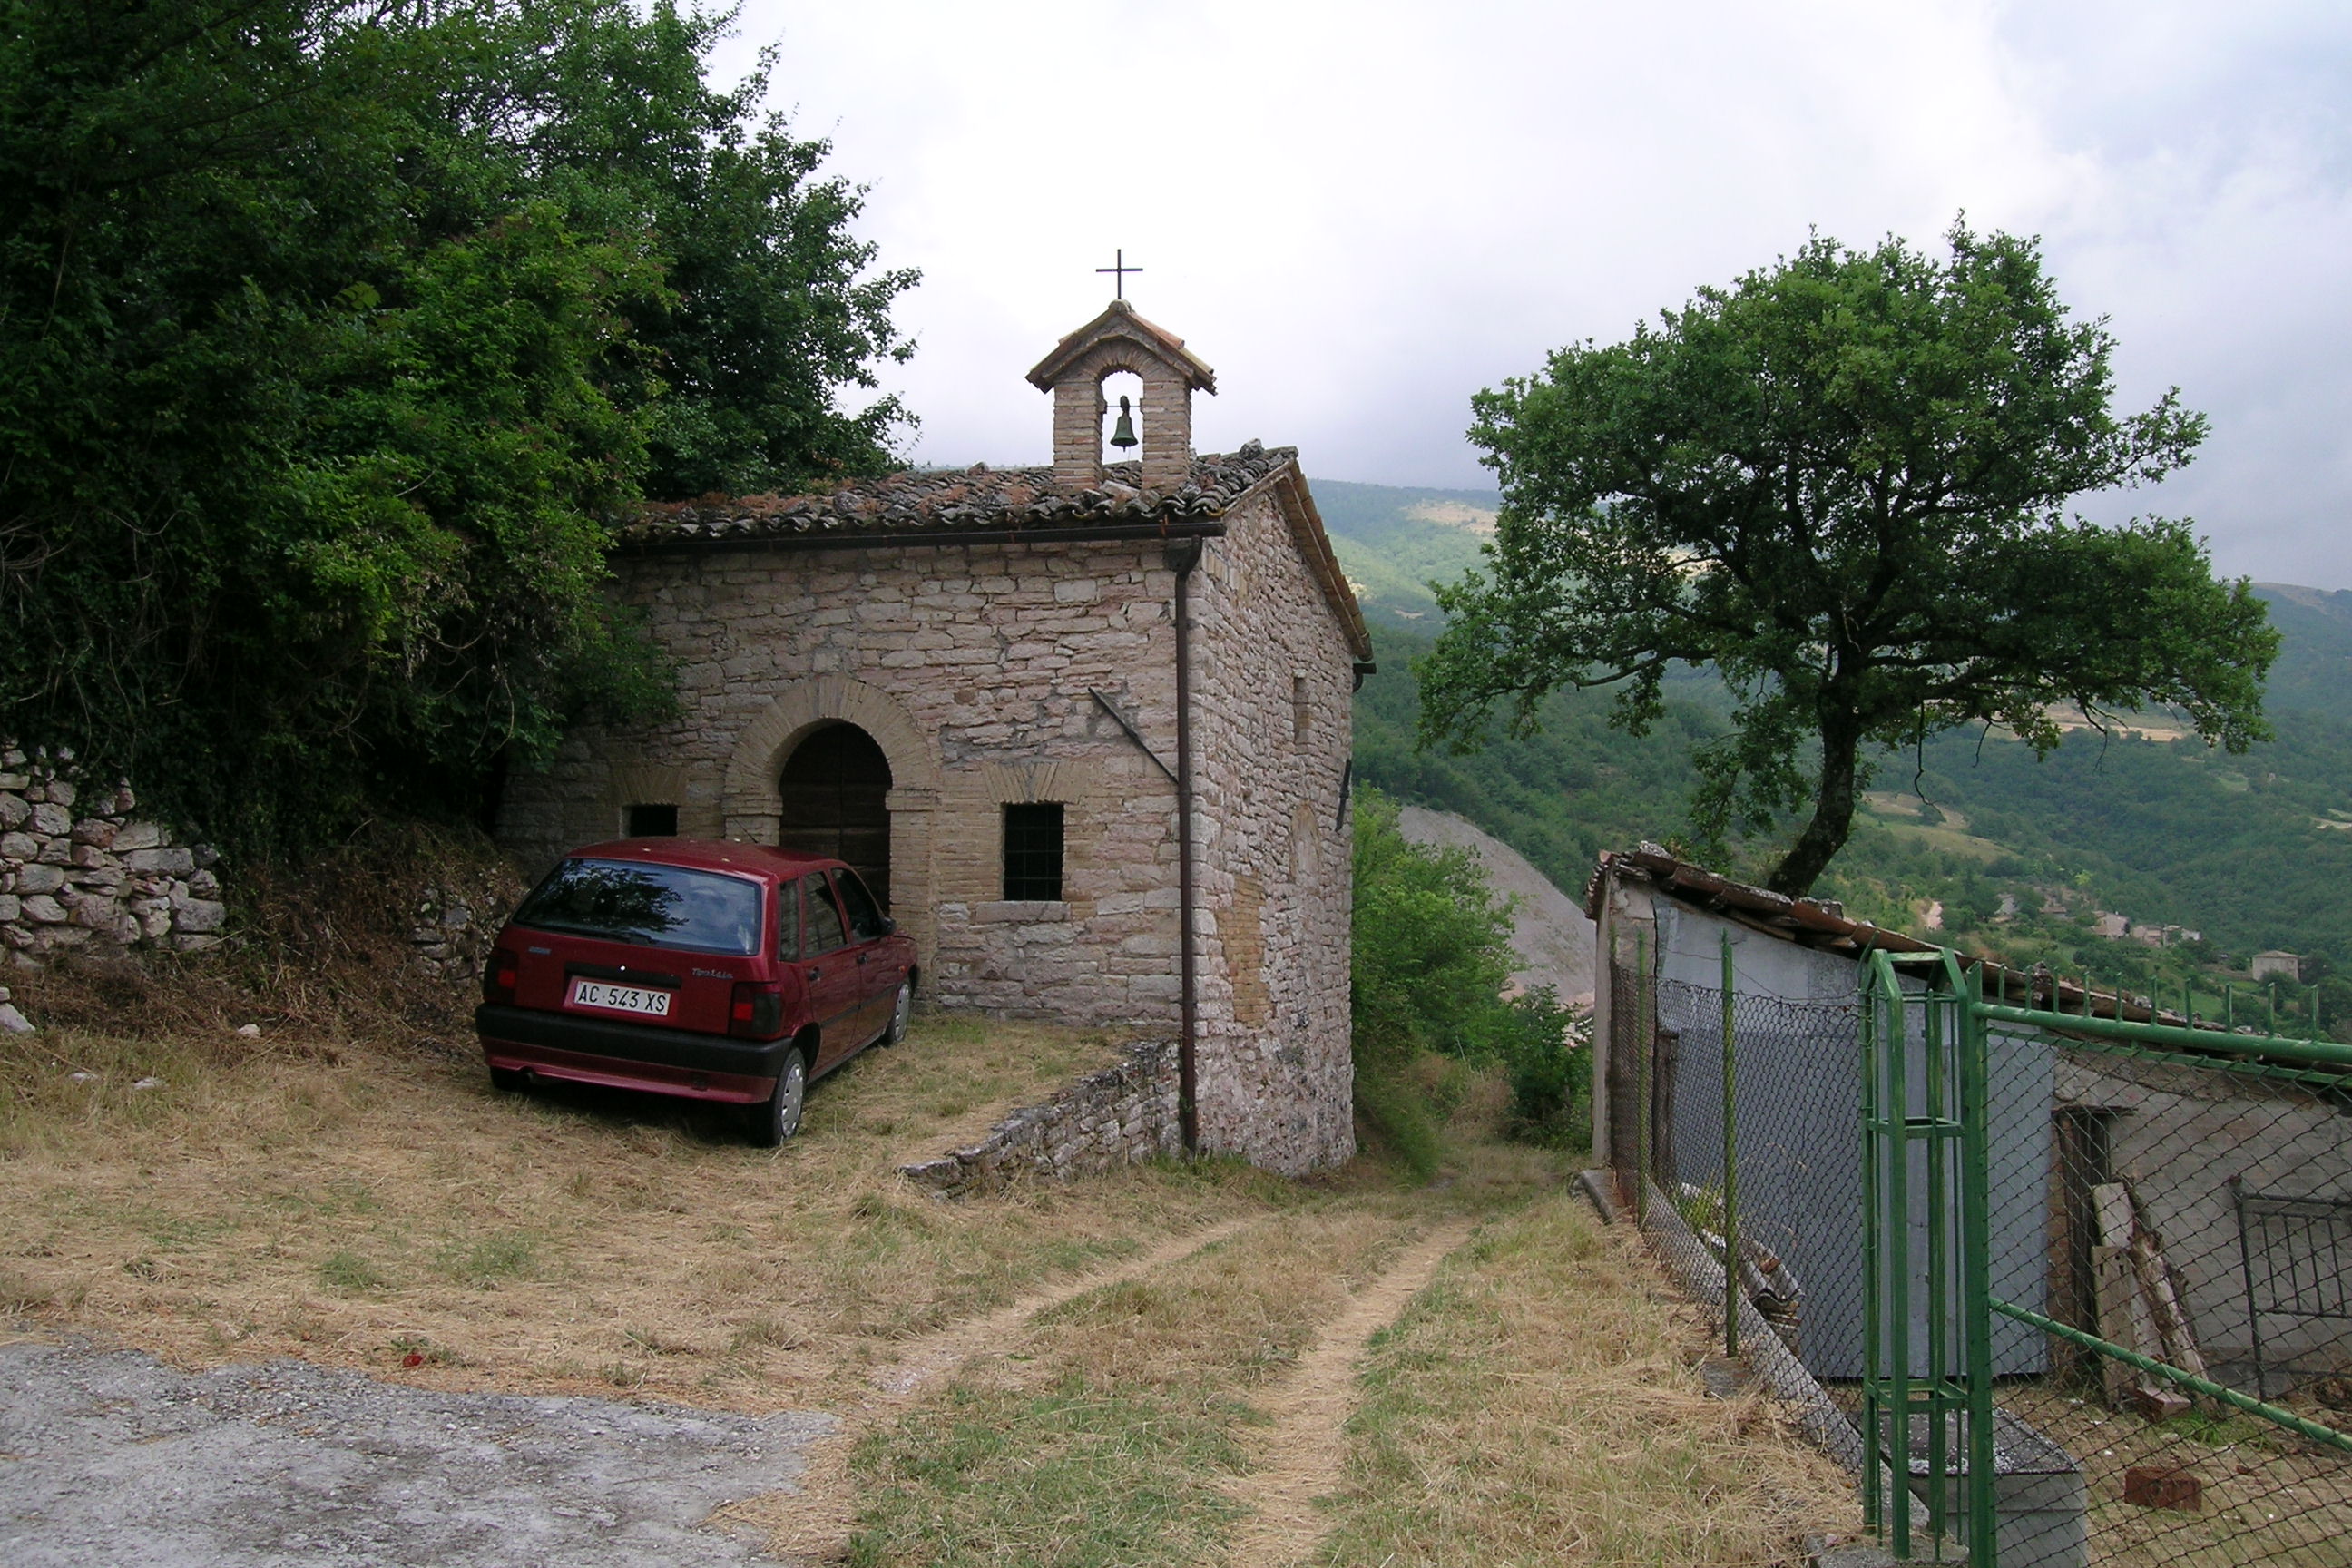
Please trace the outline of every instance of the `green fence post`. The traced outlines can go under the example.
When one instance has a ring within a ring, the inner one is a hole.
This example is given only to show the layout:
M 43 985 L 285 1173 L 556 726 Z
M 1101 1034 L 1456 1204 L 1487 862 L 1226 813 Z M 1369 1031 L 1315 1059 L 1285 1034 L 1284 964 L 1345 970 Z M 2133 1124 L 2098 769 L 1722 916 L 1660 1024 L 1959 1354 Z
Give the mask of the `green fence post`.
M 1990 1222 L 1988 1058 L 1986 1024 L 1982 1013 L 1982 966 L 1970 974 L 1951 976 L 1959 1001 L 1961 1125 L 1961 1258 L 1969 1475 L 1969 1554 L 1976 1568 L 1998 1568 L 1991 1313 Z
M 1882 1400 L 1884 1334 L 1881 1264 L 1879 1242 L 1883 1209 L 1881 1147 L 1883 1109 L 1877 1044 L 1881 1033 L 1880 968 L 1887 963 L 1882 953 L 1864 957 L 1861 1016 L 1862 1181 L 1864 1215 L 1863 1244 L 1865 1329 L 1864 1349 L 1864 1431 L 1865 1438 L 1863 1493 L 1864 1525 L 1872 1533 L 1884 1533 L 1886 1501 L 1882 1490 L 1881 1445 L 1884 1441 L 1885 1415 Z
M 1885 1070 L 1882 1118 L 1888 1130 L 1888 1158 L 1885 1168 L 1887 1236 L 1890 1250 L 1885 1308 L 1890 1335 L 1889 1404 L 1892 1418 L 1891 1448 L 1897 1481 L 1893 1489 L 1893 1556 L 1904 1561 L 1912 1557 L 1912 1499 L 1908 1485 L 1914 1394 L 1911 1356 L 1911 1194 L 1910 1190 L 1911 1104 L 1907 1056 L 1907 1024 L 1904 995 L 1898 984 L 1890 987 L 1886 1001 L 1889 1028 L 1879 1042 Z
M 1721 936 L 1723 1148 L 1722 1202 L 1725 1245 L 1725 1342 L 1727 1358 L 1736 1358 L 1738 1353 L 1739 1254 L 1737 1178 L 1735 1026 L 1735 964 L 1731 937 L 1727 930 Z

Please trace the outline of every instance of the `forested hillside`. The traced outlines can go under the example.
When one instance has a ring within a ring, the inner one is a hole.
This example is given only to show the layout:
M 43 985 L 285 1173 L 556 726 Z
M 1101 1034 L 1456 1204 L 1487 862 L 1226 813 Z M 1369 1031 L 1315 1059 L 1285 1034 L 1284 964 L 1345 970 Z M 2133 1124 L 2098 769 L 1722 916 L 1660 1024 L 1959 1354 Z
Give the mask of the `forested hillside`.
M 2269 690 L 2277 739 L 2237 758 L 2181 740 L 2157 716 L 2129 737 L 2076 731 L 2045 761 L 2000 735 L 1948 734 L 1916 753 L 1878 758 L 1868 816 L 1819 890 L 1869 918 L 1917 930 L 1938 919 L 1956 940 L 2147 989 L 2194 977 L 2202 994 L 2256 950 L 2281 949 L 2318 957 L 2315 975 L 2352 968 L 2352 594 L 2265 584 L 2261 591 L 2286 640 Z M 1676 837 L 1683 829 L 1692 745 L 1722 731 L 1723 692 L 1704 671 L 1675 680 L 1664 722 L 1638 740 L 1607 728 L 1608 693 L 1558 696 L 1545 707 L 1542 731 L 1459 756 L 1415 752 L 1416 698 L 1410 666 L 1435 636 L 1435 605 L 1412 574 L 1446 578 L 1475 563 L 1492 493 L 1393 489 L 1319 481 L 1314 492 L 1373 625 L 1381 668 L 1357 699 L 1358 774 L 1400 799 L 1462 814 L 1514 846 L 1565 888 L 1580 888 L 1600 848 Z M 2200 933 L 2164 950 L 2094 936 L 2089 924 L 2100 910 Z M 1730 870 L 1752 875 L 1769 845 L 1740 846 Z

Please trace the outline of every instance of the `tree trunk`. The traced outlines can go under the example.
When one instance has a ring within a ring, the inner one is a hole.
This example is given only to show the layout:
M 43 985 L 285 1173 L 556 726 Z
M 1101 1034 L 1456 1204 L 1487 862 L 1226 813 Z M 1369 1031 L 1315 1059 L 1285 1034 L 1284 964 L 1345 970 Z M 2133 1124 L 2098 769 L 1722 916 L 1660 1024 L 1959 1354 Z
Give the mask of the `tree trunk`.
M 1822 750 L 1814 813 L 1805 828 L 1769 878 L 1767 887 L 1790 897 L 1804 897 L 1849 837 L 1855 811 L 1855 786 L 1861 735 L 1860 726 L 1848 716 L 1825 719 L 1822 726 Z

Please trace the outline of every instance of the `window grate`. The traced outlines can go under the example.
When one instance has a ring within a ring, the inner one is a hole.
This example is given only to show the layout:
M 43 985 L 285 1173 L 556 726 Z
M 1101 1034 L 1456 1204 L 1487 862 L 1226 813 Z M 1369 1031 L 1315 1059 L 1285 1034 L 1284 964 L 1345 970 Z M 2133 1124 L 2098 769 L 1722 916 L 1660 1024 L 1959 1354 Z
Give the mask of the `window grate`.
M 1007 804 L 1003 809 L 1003 897 L 1007 900 L 1059 901 L 1062 898 L 1066 808 L 1060 803 Z

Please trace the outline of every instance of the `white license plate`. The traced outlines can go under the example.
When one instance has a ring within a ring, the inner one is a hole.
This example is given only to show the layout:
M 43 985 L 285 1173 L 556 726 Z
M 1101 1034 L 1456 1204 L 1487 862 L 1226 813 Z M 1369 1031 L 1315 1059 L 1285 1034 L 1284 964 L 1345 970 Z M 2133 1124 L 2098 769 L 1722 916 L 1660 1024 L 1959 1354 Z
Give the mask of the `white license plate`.
M 669 1015 L 673 994 L 667 990 L 625 985 L 606 982 L 575 979 L 570 999 L 570 1005 L 664 1018 Z

